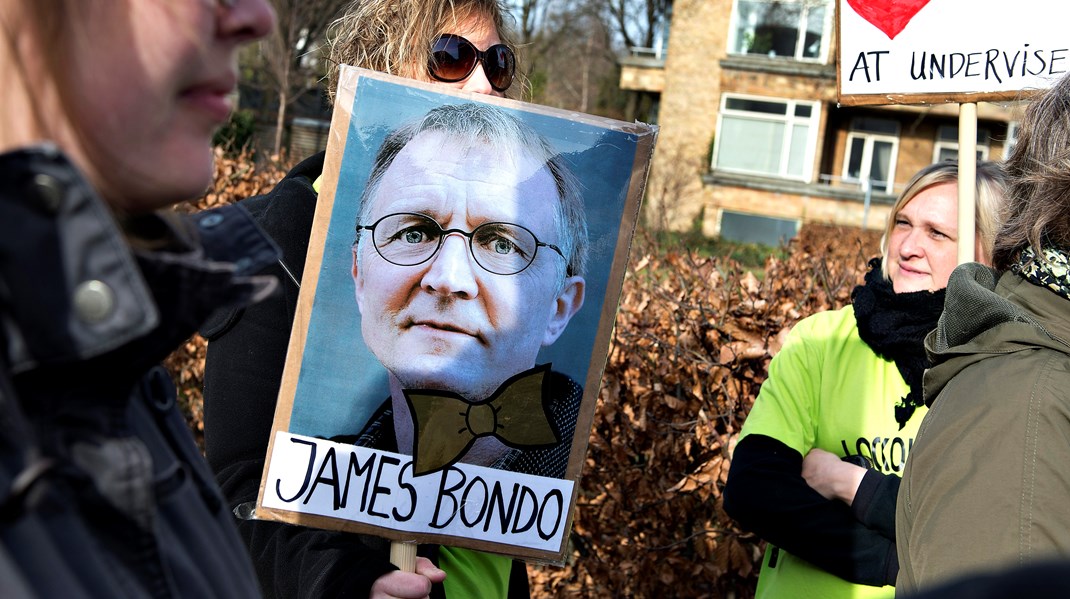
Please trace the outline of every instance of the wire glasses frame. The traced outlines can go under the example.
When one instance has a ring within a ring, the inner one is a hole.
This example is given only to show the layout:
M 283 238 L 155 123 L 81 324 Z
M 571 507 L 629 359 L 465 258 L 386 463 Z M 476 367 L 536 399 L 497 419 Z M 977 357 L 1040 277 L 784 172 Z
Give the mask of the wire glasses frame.
M 481 52 L 468 40 L 460 36 L 446 33 L 440 36 L 433 44 L 431 58 L 428 65 L 428 71 L 431 77 L 441 82 L 454 83 L 467 79 L 474 71 L 477 64 L 482 63 L 486 77 L 492 88 L 499 92 L 505 92 L 511 85 L 516 65 L 516 59 L 512 50 L 504 44 L 496 44 Z
M 539 241 L 533 232 L 519 224 L 500 222 L 488 222 L 480 225 L 470 232 L 459 229 L 443 229 L 437 221 L 426 215 L 414 213 L 397 213 L 384 216 L 371 225 L 356 224 L 357 236 L 364 230 L 371 231 L 373 244 L 378 254 L 386 261 L 399 266 L 415 266 L 431 260 L 438 252 L 447 236 L 456 233 L 466 238 L 470 255 L 481 268 L 491 273 L 501 275 L 515 275 L 526 269 L 534 261 L 539 247 L 548 247 L 568 262 L 561 249 L 555 245 Z M 567 268 L 567 274 L 571 277 L 571 268 Z

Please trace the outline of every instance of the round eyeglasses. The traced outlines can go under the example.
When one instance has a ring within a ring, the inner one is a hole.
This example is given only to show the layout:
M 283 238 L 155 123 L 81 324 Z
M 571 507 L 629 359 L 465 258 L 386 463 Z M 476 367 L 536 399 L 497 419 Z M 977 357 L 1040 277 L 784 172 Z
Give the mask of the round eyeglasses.
M 435 256 L 447 236 L 455 233 L 467 238 L 470 252 L 476 263 L 490 273 L 502 275 L 514 275 L 526 269 L 534 260 L 539 247 L 549 247 L 564 259 L 561 249 L 555 245 L 542 242 L 527 228 L 513 223 L 495 222 L 482 223 L 471 232 L 455 229 L 444 229 L 432 217 L 414 213 L 395 213 L 383 217 L 371 225 L 356 225 L 358 236 L 361 230 L 370 230 L 375 249 L 382 258 L 393 264 L 401 266 L 415 266 L 423 263 Z

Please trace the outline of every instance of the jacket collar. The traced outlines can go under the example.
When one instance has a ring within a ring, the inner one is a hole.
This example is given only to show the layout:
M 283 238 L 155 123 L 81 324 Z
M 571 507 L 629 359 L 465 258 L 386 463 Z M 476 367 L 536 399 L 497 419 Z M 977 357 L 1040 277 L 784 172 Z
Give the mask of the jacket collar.
M 956 268 L 949 281 L 944 309 L 936 329 L 926 337 L 925 347 L 932 366 L 924 376 L 924 392 L 926 403 L 930 404 L 947 382 L 959 372 L 971 364 L 990 357 L 1040 347 L 1070 355 L 1070 302 L 1048 289 L 1034 285 L 1012 272 L 1000 273 L 991 268 L 975 263 L 967 263 Z
M 277 259 L 277 250 L 242 209 L 234 207 L 183 217 L 168 211 L 124 220 L 121 226 L 73 165 L 54 146 L 43 145 L 0 155 L 0 324 L 8 363 L 15 373 L 81 361 L 114 362 L 135 368 L 154 364 L 190 335 L 214 309 L 247 303 L 267 295 L 276 285 L 274 278 L 251 275 Z

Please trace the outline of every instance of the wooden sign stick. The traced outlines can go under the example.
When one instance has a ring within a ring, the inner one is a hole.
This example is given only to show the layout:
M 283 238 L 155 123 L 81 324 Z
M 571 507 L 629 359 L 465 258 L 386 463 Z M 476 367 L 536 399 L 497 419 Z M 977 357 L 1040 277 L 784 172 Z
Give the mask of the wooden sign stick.
M 407 572 L 416 572 L 415 566 L 416 562 L 417 544 L 409 542 L 392 541 L 390 545 L 390 562 L 396 566 L 402 571 Z
M 958 264 L 975 261 L 975 215 L 976 175 L 977 103 L 960 103 L 959 124 L 958 172 Z

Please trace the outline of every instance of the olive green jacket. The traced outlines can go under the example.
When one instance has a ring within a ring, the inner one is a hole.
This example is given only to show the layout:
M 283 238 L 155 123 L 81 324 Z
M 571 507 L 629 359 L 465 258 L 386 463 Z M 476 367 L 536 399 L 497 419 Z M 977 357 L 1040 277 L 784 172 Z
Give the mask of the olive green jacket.
M 948 285 L 945 307 L 937 329 L 926 338 L 926 348 L 933 366 L 924 377 L 924 398 L 935 401 L 924 419 L 906 465 L 897 503 L 896 530 L 900 566 L 896 593 L 913 591 L 951 578 L 1032 561 L 1054 554 L 1070 555 L 1070 344 L 1070 302 L 1052 291 L 1029 283 L 1012 272 L 1001 275 L 976 263 L 957 267 Z

